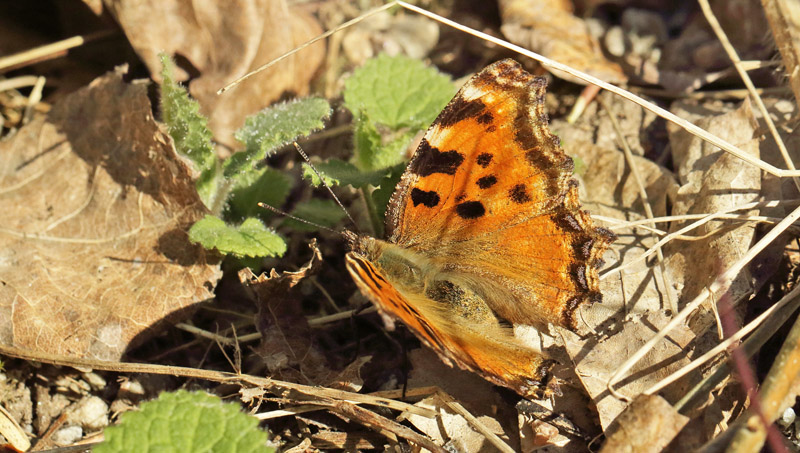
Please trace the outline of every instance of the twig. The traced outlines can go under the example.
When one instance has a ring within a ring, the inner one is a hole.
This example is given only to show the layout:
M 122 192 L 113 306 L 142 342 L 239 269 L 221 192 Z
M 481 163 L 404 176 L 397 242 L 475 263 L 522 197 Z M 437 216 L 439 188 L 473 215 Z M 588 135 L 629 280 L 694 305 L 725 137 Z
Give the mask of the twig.
M 770 307 L 734 334 L 704 354 L 662 380 L 643 392 L 643 394 L 651 395 L 661 390 L 710 360 L 718 354 L 722 353 L 729 347 L 760 326 L 766 331 L 767 335 L 762 335 L 766 341 L 790 315 L 800 307 L 800 284 L 778 302 Z M 685 403 L 685 401 L 676 404 L 676 409 L 680 409 Z
M 214 382 L 256 386 L 275 394 L 284 394 L 288 392 L 295 392 L 310 398 L 328 398 L 362 404 L 373 405 L 416 414 L 425 417 L 433 418 L 438 414 L 431 410 L 394 400 L 328 388 L 311 386 L 250 375 L 193 368 L 125 362 L 114 362 L 91 359 L 64 357 L 53 354 L 29 351 L 0 344 L 0 354 L 21 359 L 62 366 L 69 366 L 77 368 L 88 368 L 123 373 L 143 373 L 184 377 L 202 379 Z
M 776 128 L 772 119 L 747 72 L 743 66 L 742 62 L 714 14 L 707 0 L 698 0 L 700 6 L 706 18 L 733 64 L 746 87 L 750 93 L 763 117 L 771 134 L 777 145 L 787 167 L 791 170 L 795 170 L 794 164 Z M 800 180 L 795 177 L 792 179 L 797 189 L 800 190 Z
M 642 98 L 588 74 L 582 72 L 516 45 L 482 32 L 470 28 L 416 6 L 397 0 L 397 4 L 405 8 L 472 35 L 536 60 L 544 65 L 569 74 L 577 78 L 605 89 L 633 102 L 667 120 L 674 123 L 694 135 L 728 152 L 750 164 L 766 172 L 779 177 L 795 177 L 800 176 L 800 171 L 780 169 L 768 163 L 753 157 L 726 141 L 715 135 L 711 134 L 697 126 Z
M 32 63 L 59 57 L 65 55 L 68 50 L 82 45 L 88 42 L 98 39 L 113 35 L 116 32 L 110 31 L 103 31 L 91 34 L 84 36 L 76 36 L 52 43 L 0 58 L 0 72 L 20 68 Z

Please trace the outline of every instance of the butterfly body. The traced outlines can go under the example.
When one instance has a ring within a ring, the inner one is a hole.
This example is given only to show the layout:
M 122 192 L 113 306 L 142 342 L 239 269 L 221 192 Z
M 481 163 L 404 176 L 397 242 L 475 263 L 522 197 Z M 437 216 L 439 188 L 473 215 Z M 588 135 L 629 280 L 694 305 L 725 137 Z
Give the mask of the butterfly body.
M 614 237 L 609 231 L 594 227 L 589 215 L 580 209 L 576 182 L 571 178 L 573 162 L 561 149 L 557 138 L 549 132 L 543 107 L 544 81 L 527 73 L 514 60 L 502 60 L 484 69 L 464 85 L 427 131 L 392 197 L 386 215 L 386 241 L 346 232 L 351 251 L 346 256 L 348 269 L 360 290 L 375 304 L 389 325 L 397 318 L 446 362 L 470 370 L 497 384 L 507 386 L 527 397 L 539 394 L 552 361 L 516 340 L 508 323 L 542 326 L 551 323 L 575 329 L 577 308 L 584 304 L 600 300 L 597 271 L 604 251 Z

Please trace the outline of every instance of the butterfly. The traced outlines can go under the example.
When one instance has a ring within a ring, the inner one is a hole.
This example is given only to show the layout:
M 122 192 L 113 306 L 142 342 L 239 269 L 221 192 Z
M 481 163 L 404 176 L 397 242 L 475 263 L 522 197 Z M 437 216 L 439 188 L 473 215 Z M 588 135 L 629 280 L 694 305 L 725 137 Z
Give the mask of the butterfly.
M 350 250 L 345 263 L 359 289 L 378 309 L 390 329 L 397 318 L 446 363 L 477 373 L 493 383 L 510 388 L 526 398 L 543 394 L 553 361 L 517 340 L 509 323 L 542 326 L 550 323 L 572 329 L 576 328 L 576 311 L 584 304 L 601 301 L 598 273 L 604 251 L 615 238 L 608 230 L 594 226 L 591 217 L 580 208 L 577 182 L 572 178 L 573 162 L 560 147 L 558 138 L 550 132 L 544 107 L 545 79 L 532 76 L 513 60 L 505 59 L 486 67 L 463 86 L 428 129 L 391 197 L 385 219 L 386 240 L 345 231 Z

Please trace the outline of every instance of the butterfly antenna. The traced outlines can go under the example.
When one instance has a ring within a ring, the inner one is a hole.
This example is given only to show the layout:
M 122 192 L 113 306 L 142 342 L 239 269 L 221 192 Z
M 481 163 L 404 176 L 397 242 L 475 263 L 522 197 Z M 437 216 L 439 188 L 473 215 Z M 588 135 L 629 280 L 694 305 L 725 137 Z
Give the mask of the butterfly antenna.
M 303 158 L 315 174 L 319 179 L 321 183 L 327 190 L 331 195 L 336 202 L 341 208 L 349 219 L 355 230 L 358 230 L 357 225 L 355 221 L 336 195 L 313 164 L 311 163 L 309 158 L 297 142 L 293 142 L 294 145 L 297 151 Z
M 322 229 L 335 233 L 339 234 L 340 232 L 327 227 L 295 216 L 278 209 L 270 205 L 265 203 L 259 202 L 258 206 L 269 210 L 274 212 L 278 214 L 309 225 Z

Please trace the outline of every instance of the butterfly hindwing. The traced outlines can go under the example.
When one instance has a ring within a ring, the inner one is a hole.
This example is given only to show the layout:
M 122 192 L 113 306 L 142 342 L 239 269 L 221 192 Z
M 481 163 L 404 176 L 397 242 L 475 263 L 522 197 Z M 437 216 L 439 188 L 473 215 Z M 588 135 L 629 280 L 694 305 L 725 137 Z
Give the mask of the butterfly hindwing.
M 447 363 L 479 374 L 496 384 L 510 387 L 522 395 L 539 396 L 552 361 L 546 359 L 538 352 L 524 346 L 515 339 L 509 329 L 496 324 L 486 323 L 479 325 L 470 325 L 468 321 L 459 323 L 459 318 L 445 311 L 455 304 L 443 305 L 424 294 L 411 292 L 401 293 L 373 263 L 356 253 L 350 252 L 346 257 L 348 269 L 361 292 L 372 301 L 383 315 L 402 320 L 420 340 L 433 350 Z

